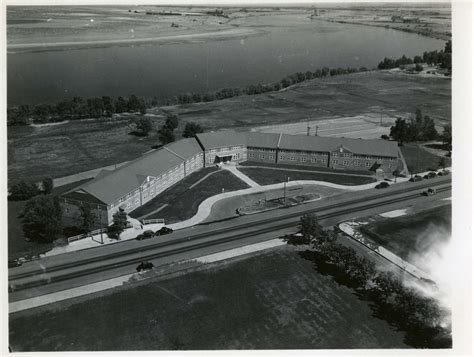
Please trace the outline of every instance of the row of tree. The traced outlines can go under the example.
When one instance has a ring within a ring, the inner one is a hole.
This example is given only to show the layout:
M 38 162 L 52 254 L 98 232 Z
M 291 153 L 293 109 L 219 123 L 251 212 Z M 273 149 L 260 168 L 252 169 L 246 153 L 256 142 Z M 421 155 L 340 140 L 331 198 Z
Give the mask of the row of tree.
M 319 223 L 317 216 L 313 214 L 307 214 L 300 219 L 300 230 L 301 236 L 297 235 L 286 236 L 289 244 L 303 244 L 310 245 L 312 249 L 302 252 L 302 256 L 312 261 L 318 269 L 332 275 L 340 283 L 356 290 L 358 295 L 373 302 L 372 307 L 377 315 L 406 332 L 407 343 L 418 348 L 450 348 L 452 343 L 450 330 L 446 328 L 444 323 L 449 316 L 448 312 L 441 308 L 435 299 L 420 295 L 417 290 L 405 286 L 393 273 L 377 272 L 374 262 L 359 255 L 352 249 L 337 242 L 337 235 L 333 232 L 325 231 Z
M 422 56 L 417 55 L 412 59 L 404 55 L 398 59 L 394 59 L 385 57 L 384 60 L 379 63 L 377 67 L 379 69 L 390 69 L 400 67 L 411 64 L 416 64 L 415 70 L 420 71 L 423 69 L 420 63 L 426 63 L 430 65 L 438 65 L 442 68 L 445 68 L 451 70 L 452 65 L 451 62 L 452 50 L 452 46 L 451 39 L 445 43 L 445 50 L 425 51 Z
M 7 109 L 7 125 L 28 125 L 31 119 L 36 124 L 91 118 L 110 117 L 114 114 L 118 114 L 127 112 L 145 114 L 146 109 L 160 104 L 156 98 L 146 99 L 131 95 L 128 99 L 123 97 L 113 98 L 107 96 L 85 99 L 77 96 L 69 100 L 64 100 L 56 104 L 39 104 L 31 107 L 27 105 L 14 106 Z M 282 89 L 297 83 L 316 78 L 366 71 L 368 68 L 324 68 L 315 70 L 317 71 L 298 72 L 288 76 L 273 84 L 265 84 L 249 85 L 243 88 L 224 88 L 216 91 L 203 94 L 197 93 L 184 93 L 166 100 L 161 103 L 166 105 L 185 104 L 214 101 L 237 96 L 259 94 Z
M 438 139 L 439 135 L 435 127 L 434 120 L 427 115 L 423 116 L 420 109 L 416 109 L 415 119 L 410 119 L 407 123 L 407 120 L 400 118 L 396 118 L 395 125 L 390 128 L 390 136 L 401 145 L 405 142 L 422 141 L 426 141 Z
M 53 179 L 49 177 L 43 179 L 40 185 L 36 183 L 30 183 L 22 180 L 15 184 L 10 187 L 9 191 L 8 200 L 11 201 L 20 201 L 27 200 L 35 196 L 42 194 L 50 194 L 53 189 Z
M 32 107 L 24 105 L 7 108 L 7 125 L 29 125 L 30 119 L 37 124 L 89 118 L 95 118 L 110 117 L 114 114 L 128 112 L 145 114 L 146 110 L 145 100 L 132 94 L 128 99 L 121 97 L 114 99 L 106 96 L 86 99 L 79 97 L 74 97 L 70 100 L 64 100 L 56 104 L 39 104 Z
M 186 104 L 203 102 L 207 102 L 229 98 L 244 95 L 251 95 L 260 94 L 273 91 L 277 91 L 290 86 L 294 84 L 317 78 L 367 71 L 367 68 L 363 67 L 359 68 L 329 68 L 325 67 L 316 71 L 298 72 L 290 75 L 275 83 L 265 84 L 249 85 L 243 88 L 224 88 L 216 91 L 203 94 L 197 93 L 187 93 L 172 97 L 166 101 L 166 105 Z

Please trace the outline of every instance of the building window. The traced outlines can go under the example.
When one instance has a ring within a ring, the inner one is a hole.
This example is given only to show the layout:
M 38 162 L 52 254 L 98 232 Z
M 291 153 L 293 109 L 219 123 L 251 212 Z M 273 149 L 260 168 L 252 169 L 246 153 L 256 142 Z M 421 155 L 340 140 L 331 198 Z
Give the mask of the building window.
M 135 200 L 135 204 L 139 204 L 139 200 L 138 198 Z
M 370 162 L 366 162 L 365 165 L 367 167 L 371 166 L 370 165 Z
M 254 158 L 255 155 L 252 153 L 250 153 L 249 156 L 249 158 Z
M 355 166 L 360 166 L 360 161 L 355 161 L 355 165 L 354 163 Z
M 274 159 L 274 156 L 273 155 L 269 155 L 269 159 L 272 160 Z
M 343 165 L 348 166 L 349 162 L 348 160 L 344 160 L 343 163 Z
M 236 159 L 240 159 L 240 153 L 236 153 Z
M 391 168 L 393 166 L 390 164 L 389 163 L 388 168 Z
M 280 155 L 280 160 L 283 160 L 281 161 L 285 160 L 285 157 L 283 155 Z
M 316 159 L 315 158 L 311 158 L 311 162 L 314 163 L 316 162 Z
M 338 163 L 337 159 L 335 159 L 331 162 L 334 164 L 337 164 Z
M 295 157 L 291 156 L 293 157 L 290 157 L 290 161 L 295 161 Z
M 265 157 L 265 155 L 264 154 L 260 154 L 259 157 L 260 159 L 264 159 Z
M 306 157 L 302 157 L 301 160 L 301 162 L 306 162 Z
M 348 153 L 344 153 L 344 157 L 348 158 L 349 156 L 350 158 L 350 154 Z
M 332 155 L 333 157 L 337 157 L 338 155 L 338 153 L 337 152 L 333 152 Z

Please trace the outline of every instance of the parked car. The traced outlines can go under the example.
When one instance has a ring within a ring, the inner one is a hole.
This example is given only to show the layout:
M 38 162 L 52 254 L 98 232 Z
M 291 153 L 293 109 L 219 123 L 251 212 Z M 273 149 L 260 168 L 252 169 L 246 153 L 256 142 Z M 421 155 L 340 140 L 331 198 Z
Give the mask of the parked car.
M 137 272 L 139 272 L 152 269 L 154 267 L 153 263 L 145 261 L 143 261 L 136 267 Z
M 143 240 L 144 238 L 143 234 L 139 234 L 138 237 L 137 235 L 135 239 L 138 240 Z
M 8 263 L 8 268 L 12 268 L 17 267 L 22 265 L 22 262 L 18 260 L 9 260 Z
M 152 230 L 147 230 L 143 232 L 144 239 L 146 239 L 153 238 L 155 234 L 154 233 Z
M 437 193 L 436 190 L 437 189 L 429 188 L 427 190 L 423 192 L 423 195 L 427 196 L 431 196 L 436 194 Z
M 387 182 L 383 181 L 381 182 L 374 187 L 377 189 L 381 189 L 389 187 L 391 185 Z
M 444 176 L 450 174 L 450 171 L 446 169 L 443 170 L 439 172 L 438 173 L 439 176 Z
M 429 179 L 433 178 L 437 176 L 436 172 L 432 171 L 430 172 L 424 176 L 425 179 Z
M 172 229 L 168 227 L 165 226 L 155 232 L 155 236 L 156 234 L 157 236 L 169 234 L 173 232 L 173 229 Z
M 414 182 L 421 181 L 422 179 L 422 177 L 418 175 L 416 175 L 409 179 L 410 182 Z

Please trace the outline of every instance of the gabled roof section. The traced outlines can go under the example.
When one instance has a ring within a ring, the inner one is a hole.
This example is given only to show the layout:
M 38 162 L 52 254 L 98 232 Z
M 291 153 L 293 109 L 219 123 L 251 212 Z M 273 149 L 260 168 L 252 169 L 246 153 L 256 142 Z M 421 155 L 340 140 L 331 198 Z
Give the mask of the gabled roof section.
M 183 163 L 182 159 L 168 151 L 163 149 L 160 149 L 155 151 L 145 154 L 139 158 L 126 164 L 107 174 L 99 175 L 94 179 L 75 189 L 74 191 L 83 191 L 95 197 L 106 204 L 110 204 L 132 191 L 136 189 L 145 181 L 148 176 L 157 177 L 178 166 Z
M 188 138 L 179 140 L 165 146 L 163 147 L 172 153 L 176 154 L 179 157 L 185 160 L 187 160 L 193 157 L 202 152 L 202 150 L 199 144 L 195 138 Z
M 214 149 L 214 148 L 234 146 L 241 145 L 246 145 L 246 137 L 244 133 L 232 131 L 220 131 L 216 132 L 202 133 L 196 135 L 196 137 L 201 146 L 205 150 Z
M 357 154 L 377 156 L 396 157 L 398 156 L 398 146 L 396 142 L 384 140 L 370 140 L 328 137 L 314 136 L 294 135 L 282 134 L 279 147 L 280 149 L 291 150 L 328 152 L 339 151 L 341 146 L 352 153 Z
M 247 139 L 247 147 L 255 147 L 275 149 L 277 148 L 280 136 L 280 134 L 271 133 L 251 132 L 247 132 L 245 135 Z

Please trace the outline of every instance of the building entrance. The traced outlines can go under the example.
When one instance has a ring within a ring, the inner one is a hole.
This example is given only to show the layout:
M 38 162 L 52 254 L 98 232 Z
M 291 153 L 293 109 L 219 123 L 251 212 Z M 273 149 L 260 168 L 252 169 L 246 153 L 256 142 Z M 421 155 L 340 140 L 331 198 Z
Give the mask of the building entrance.
M 215 159 L 215 163 L 223 163 L 230 162 L 232 159 L 232 155 L 228 155 L 224 156 L 216 156 Z

